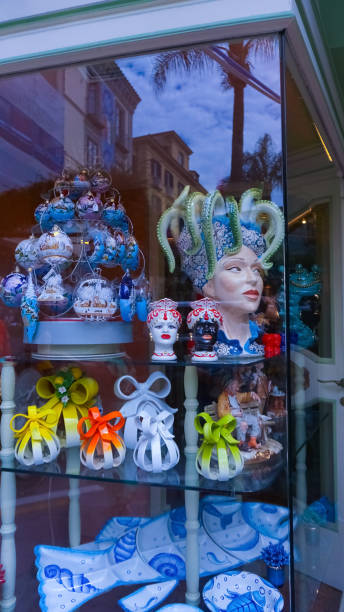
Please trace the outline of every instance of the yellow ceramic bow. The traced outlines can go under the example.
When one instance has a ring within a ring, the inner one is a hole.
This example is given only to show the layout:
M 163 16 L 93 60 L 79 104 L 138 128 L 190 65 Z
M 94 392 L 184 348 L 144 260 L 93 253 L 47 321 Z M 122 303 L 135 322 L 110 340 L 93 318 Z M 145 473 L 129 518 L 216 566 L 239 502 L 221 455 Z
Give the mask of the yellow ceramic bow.
M 19 413 L 13 416 L 10 422 L 10 427 L 14 433 L 17 442 L 15 448 L 15 455 L 18 461 L 24 465 L 37 465 L 54 460 L 57 456 L 60 450 L 60 444 L 58 438 L 54 432 L 54 427 L 56 419 L 55 413 L 52 409 L 45 407 L 38 409 L 36 405 L 28 406 L 28 414 L 23 414 Z M 19 418 L 24 419 L 24 423 L 20 428 L 15 428 L 14 421 Z M 46 423 L 49 416 L 51 420 L 51 424 Z
M 82 377 L 79 368 L 72 368 L 66 372 L 62 372 L 56 376 L 43 377 L 38 380 L 36 387 L 37 392 L 40 397 L 49 401 L 42 407 L 53 412 L 47 416 L 47 424 L 53 426 L 55 432 L 62 427 L 61 437 L 62 444 L 68 447 L 80 445 L 80 440 L 77 425 L 80 418 L 87 416 L 88 410 L 97 394 L 99 389 L 97 381 L 94 378 Z
M 195 419 L 195 427 L 198 432 L 203 435 L 203 441 L 196 458 L 196 467 L 199 473 L 207 478 L 215 480 L 226 481 L 242 471 L 243 467 L 243 461 L 238 446 L 239 442 L 233 437 L 232 433 L 236 426 L 236 419 L 230 414 L 226 415 L 217 421 L 214 421 L 208 413 L 202 412 Z

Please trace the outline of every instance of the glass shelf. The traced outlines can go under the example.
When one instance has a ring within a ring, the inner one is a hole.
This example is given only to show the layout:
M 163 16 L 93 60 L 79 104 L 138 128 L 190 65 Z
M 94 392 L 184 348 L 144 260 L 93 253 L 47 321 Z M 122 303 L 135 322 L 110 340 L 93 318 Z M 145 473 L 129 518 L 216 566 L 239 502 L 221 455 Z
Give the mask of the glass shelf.
M 198 474 L 195 467 L 195 455 L 190 455 L 186 458 L 182 454 L 178 465 L 167 471 L 155 474 L 143 471 L 134 464 L 132 451 L 127 449 L 125 460 L 120 467 L 108 470 L 90 470 L 81 463 L 79 457 L 79 448 L 63 449 L 55 461 L 43 465 L 26 467 L 18 463 L 16 459 L 7 457 L 2 459 L 1 471 L 30 474 L 71 478 L 86 480 L 138 485 L 143 485 L 172 488 L 183 490 L 214 491 L 232 496 L 243 493 L 255 493 L 268 490 L 279 480 L 278 475 L 283 471 L 284 460 L 283 455 L 254 467 L 245 467 L 242 473 L 230 480 L 223 482 L 207 479 Z

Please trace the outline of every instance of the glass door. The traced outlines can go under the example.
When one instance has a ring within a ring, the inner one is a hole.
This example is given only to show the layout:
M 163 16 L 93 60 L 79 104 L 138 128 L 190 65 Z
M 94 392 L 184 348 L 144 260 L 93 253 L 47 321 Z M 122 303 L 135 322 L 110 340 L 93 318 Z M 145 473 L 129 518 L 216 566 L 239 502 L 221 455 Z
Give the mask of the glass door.
M 326 601 L 327 609 L 338 610 L 344 585 L 341 559 L 344 540 L 343 518 L 344 500 L 341 479 L 343 460 L 344 393 L 343 312 L 343 183 L 326 145 L 326 134 L 311 114 L 309 100 L 304 98 L 302 84 L 290 60 L 286 72 L 288 243 L 288 276 L 291 359 L 291 446 L 292 492 L 298 523 L 294 533 L 295 581 L 296 610 L 311 610 L 315 600 Z

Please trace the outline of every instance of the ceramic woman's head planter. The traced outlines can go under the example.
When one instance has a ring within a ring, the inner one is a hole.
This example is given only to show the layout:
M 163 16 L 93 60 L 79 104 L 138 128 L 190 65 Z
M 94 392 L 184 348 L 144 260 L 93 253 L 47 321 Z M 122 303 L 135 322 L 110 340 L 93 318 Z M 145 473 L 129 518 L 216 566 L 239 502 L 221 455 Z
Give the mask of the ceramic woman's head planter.
M 219 190 L 206 195 L 199 193 L 189 194 L 189 187 L 186 187 L 171 207 L 164 212 L 158 223 L 158 238 L 168 260 L 170 272 L 175 272 L 175 259 L 166 234 L 171 220 L 183 218 L 184 226 L 176 242 L 181 259 L 181 267 L 191 279 L 195 288 L 214 301 L 223 318 L 222 328 L 219 333 L 217 352 L 222 356 L 234 356 L 242 353 L 255 354 L 260 350 L 255 340 L 258 335 L 257 327 L 249 317 L 257 311 L 263 289 L 263 271 L 272 267 L 271 259 L 283 241 L 284 229 L 284 219 L 281 210 L 273 202 L 261 200 L 261 189 L 250 189 L 243 194 L 238 204 L 232 196 L 224 200 Z M 258 220 L 262 214 L 269 222 L 267 231 L 263 234 Z
M 177 339 L 178 330 L 181 323 L 181 316 L 177 309 L 177 303 L 167 298 L 151 303 L 150 310 L 147 319 L 147 324 L 153 341 L 155 345 L 154 351 L 151 359 L 157 361 L 164 360 L 176 360 L 176 356 L 173 349 L 173 346 Z

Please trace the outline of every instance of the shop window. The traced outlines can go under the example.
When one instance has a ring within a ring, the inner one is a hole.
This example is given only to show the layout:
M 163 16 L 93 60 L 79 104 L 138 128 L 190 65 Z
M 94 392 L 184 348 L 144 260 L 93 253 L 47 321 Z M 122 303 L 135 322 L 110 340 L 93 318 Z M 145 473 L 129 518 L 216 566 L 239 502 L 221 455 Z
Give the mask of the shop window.
M 174 178 L 171 172 L 167 170 L 165 170 L 164 180 L 166 192 L 170 194 L 173 192 L 174 182 Z
M 151 163 L 151 175 L 153 180 L 153 184 L 156 186 L 160 186 L 161 182 L 161 178 L 162 172 L 161 165 L 159 162 L 152 158 Z
M 94 167 L 97 165 L 99 156 L 99 149 L 98 145 L 95 141 L 88 137 L 87 140 L 87 165 L 90 167 Z

